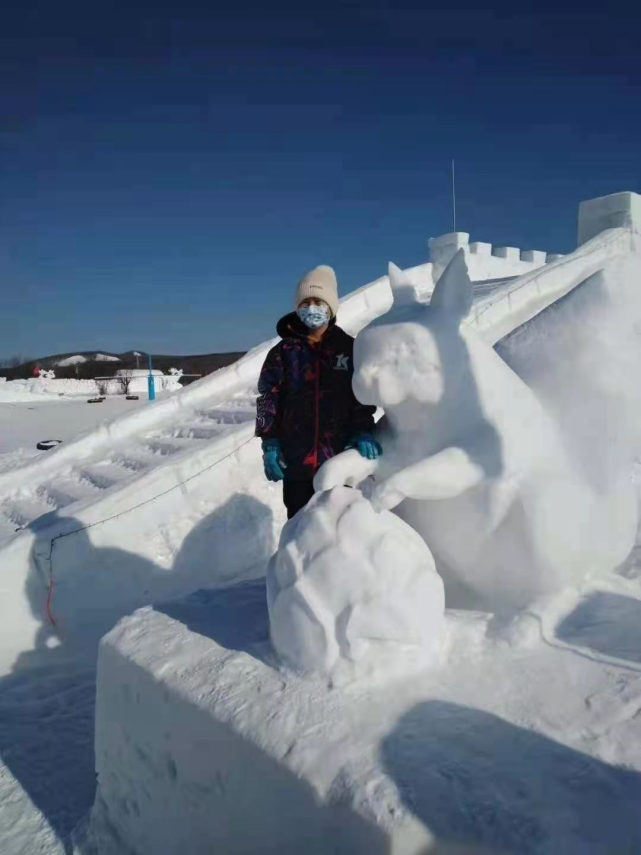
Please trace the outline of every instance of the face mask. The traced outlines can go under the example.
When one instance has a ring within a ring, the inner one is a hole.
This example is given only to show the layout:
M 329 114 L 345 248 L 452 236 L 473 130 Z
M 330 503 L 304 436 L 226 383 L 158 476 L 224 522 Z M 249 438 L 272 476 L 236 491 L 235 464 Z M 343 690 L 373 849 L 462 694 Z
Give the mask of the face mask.
M 310 305 L 306 307 L 301 307 L 297 310 L 297 314 L 301 321 L 310 329 L 318 329 L 326 325 L 330 321 L 329 310 L 327 306 Z

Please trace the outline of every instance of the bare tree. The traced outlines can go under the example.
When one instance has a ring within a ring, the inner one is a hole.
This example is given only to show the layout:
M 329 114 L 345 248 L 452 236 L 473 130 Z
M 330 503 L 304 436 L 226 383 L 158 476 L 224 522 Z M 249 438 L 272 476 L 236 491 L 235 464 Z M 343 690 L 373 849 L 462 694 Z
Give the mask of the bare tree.
M 119 382 L 121 390 L 123 394 L 128 395 L 133 378 L 133 372 L 130 370 L 124 370 L 119 373 L 115 379 Z
M 110 378 L 101 378 L 95 380 L 98 390 L 99 395 L 106 397 L 110 382 Z

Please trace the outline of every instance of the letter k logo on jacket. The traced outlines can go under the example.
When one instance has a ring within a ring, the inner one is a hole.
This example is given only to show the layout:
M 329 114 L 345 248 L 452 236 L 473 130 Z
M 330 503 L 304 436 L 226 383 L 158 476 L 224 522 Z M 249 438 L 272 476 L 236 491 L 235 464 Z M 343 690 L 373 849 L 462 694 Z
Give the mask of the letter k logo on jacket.
M 344 355 L 345 354 L 341 354 L 336 356 L 335 370 L 342 370 L 349 371 L 349 357 Z

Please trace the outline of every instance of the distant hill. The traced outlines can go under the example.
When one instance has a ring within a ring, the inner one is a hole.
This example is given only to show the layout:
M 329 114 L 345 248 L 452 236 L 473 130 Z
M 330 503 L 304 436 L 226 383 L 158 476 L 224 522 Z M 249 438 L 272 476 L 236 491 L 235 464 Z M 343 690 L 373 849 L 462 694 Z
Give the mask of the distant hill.
M 112 376 L 117 370 L 131 368 L 146 368 L 148 364 L 148 354 L 143 351 L 130 351 L 123 353 L 114 353 L 103 350 L 60 353 L 28 361 L 16 366 L 0 368 L 0 375 L 10 380 L 31 377 L 36 366 L 49 370 L 54 369 L 57 378 L 67 378 L 92 379 L 98 376 Z M 152 354 L 153 368 L 167 373 L 170 368 L 182 369 L 185 374 L 196 374 L 205 375 L 235 362 L 243 356 L 245 352 L 232 352 L 197 355 L 174 355 Z M 182 383 L 186 384 L 196 378 L 185 378 Z

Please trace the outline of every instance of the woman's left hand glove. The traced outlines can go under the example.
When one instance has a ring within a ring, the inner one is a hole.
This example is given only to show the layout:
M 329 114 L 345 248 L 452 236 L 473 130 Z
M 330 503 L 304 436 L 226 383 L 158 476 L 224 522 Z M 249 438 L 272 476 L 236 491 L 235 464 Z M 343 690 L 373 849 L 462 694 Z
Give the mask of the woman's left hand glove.
M 380 444 L 371 434 L 363 433 L 357 436 L 346 445 L 345 449 L 357 448 L 361 456 L 370 460 L 374 460 L 378 458 L 383 454 L 383 450 Z

